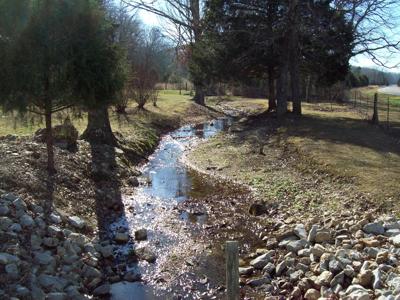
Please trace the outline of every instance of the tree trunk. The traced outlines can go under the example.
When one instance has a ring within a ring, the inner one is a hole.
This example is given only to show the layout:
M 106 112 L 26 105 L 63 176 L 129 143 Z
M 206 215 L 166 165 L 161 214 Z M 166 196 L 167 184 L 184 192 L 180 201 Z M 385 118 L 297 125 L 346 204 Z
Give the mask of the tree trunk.
M 46 137 L 47 157 L 47 169 L 49 174 L 51 175 L 55 173 L 54 158 L 53 140 L 52 127 L 52 116 L 51 107 L 47 108 L 46 109 L 45 115 L 46 131 Z
M 300 56 L 299 52 L 298 29 L 298 0 L 291 0 L 290 11 L 291 18 L 290 25 L 290 32 L 289 39 L 290 37 L 289 50 L 290 53 L 289 58 L 289 67 L 291 87 L 291 92 L 293 107 L 293 113 L 296 115 L 301 115 L 301 107 L 299 75 L 299 62 Z
M 308 103 L 310 98 L 311 82 L 311 77 L 310 74 L 307 78 L 306 86 L 305 99 Z
M 82 138 L 92 143 L 97 144 L 102 144 L 117 145 L 117 140 L 112 132 L 109 117 L 108 110 L 108 106 L 104 105 L 96 109 L 90 109 L 88 112 L 88 123 L 87 127 L 85 131 L 82 135 Z
M 203 89 L 200 85 L 196 85 L 195 83 L 195 94 L 193 100 L 194 98 L 195 103 L 199 104 L 200 105 L 205 106 L 205 98 Z
M 296 115 L 301 115 L 302 111 L 300 95 L 299 90 L 299 68 L 297 59 L 293 59 L 293 62 L 291 63 L 290 72 L 291 90 L 292 94 L 293 112 Z
M 276 107 L 275 90 L 275 76 L 273 67 L 269 67 L 268 70 L 268 83 L 269 97 L 268 102 L 269 106 L 268 107 L 268 111 L 276 111 Z
M 288 69 L 287 63 L 284 62 L 282 67 L 281 68 L 280 73 L 277 79 L 277 96 L 276 94 L 277 102 L 277 114 L 279 118 L 283 117 L 287 112 L 287 67 Z

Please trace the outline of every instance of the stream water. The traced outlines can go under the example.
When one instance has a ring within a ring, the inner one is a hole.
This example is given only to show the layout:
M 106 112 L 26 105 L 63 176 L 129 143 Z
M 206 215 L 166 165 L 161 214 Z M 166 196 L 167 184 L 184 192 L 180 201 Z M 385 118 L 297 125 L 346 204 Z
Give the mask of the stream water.
M 136 229 L 143 228 L 147 229 L 148 237 L 146 241 L 135 241 L 119 247 L 117 251 L 121 260 L 129 256 L 133 249 L 146 248 L 155 254 L 157 258 L 155 264 L 140 260 L 128 265 L 128 270 L 140 273 L 142 277 L 141 282 L 120 282 L 112 285 L 112 299 L 216 299 L 221 297 L 217 293 L 223 289 L 219 284 L 223 281 L 223 252 L 221 248 L 206 242 L 213 239 L 203 233 L 212 225 L 207 225 L 209 216 L 206 210 L 197 199 L 211 199 L 217 195 L 224 195 L 225 200 L 233 196 L 237 197 L 241 192 L 222 184 L 216 184 L 198 173 L 188 169 L 181 160 L 185 150 L 191 147 L 201 139 L 206 139 L 229 127 L 231 123 L 231 119 L 219 119 L 196 126 L 185 126 L 164 137 L 161 141 L 159 146 L 142 170 L 142 174 L 139 180 L 141 184 L 132 195 L 124 198 L 125 213 L 122 217 L 112 224 L 110 228 L 112 232 L 127 230 L 132 238 Z M 179 205 L 189 200 L 196 204 L 190 209 L 181 209 Z M 227 227 L 224 223 L 221 227 Z

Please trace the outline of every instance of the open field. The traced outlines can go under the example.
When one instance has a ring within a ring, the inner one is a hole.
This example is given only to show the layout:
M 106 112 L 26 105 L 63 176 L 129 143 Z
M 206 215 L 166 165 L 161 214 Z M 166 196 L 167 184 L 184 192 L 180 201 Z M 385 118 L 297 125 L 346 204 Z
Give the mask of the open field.
M 379 122 L 383 127 L 394 135 L 398 138 L 400 137 L 400 96 L 383 94 L 379 92 L 380 86 L 369 86 L 367 87 L 358 88 L 351 90 L 349 99 L 351 103 L 355 110 L 359 112 L 361 117 L 365 119 L 371 120 L 373 115 L 374 95 L 378 92 L 378 110 Z

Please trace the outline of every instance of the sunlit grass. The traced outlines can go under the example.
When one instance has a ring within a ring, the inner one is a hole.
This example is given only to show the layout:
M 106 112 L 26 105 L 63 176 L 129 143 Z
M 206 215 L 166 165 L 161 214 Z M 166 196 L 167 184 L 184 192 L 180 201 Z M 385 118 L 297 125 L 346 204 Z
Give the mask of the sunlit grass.
M 136 111 L 136 104 L 133 100 L 129 104 L 126 115 L 117 115 L 111 107 L 110 110 L 110 119 L 113 130 L 123 133 L 128 133 L 134 130 L 138 135 L 146 125 L 157 123 L 162 126 L 163 124 L 168 125 L 174 121 L 178 121 L 180 115 L 189 107 L 192 102 L 190 101 L 191 97 L 189 93 L 183 91 L 181 96 L 178 91 L 172 90 L 161 90 L 159 96 L 156 108 L 152 103 L 148 103 L 145 107 L 147 111 L 141 112 Z M 0 136 L 11 134 L 22 136 L 30 135 L 40 128 L 44 128 L 44 118 L 40 116 L 31 113 L 27 113 L 23 115 L 17 112 L 0 113 Z M 87 116 L 85 112 L 78 115 L 69 110 L 53 114 L 53 125 L 61 124 L 68 115 L 72 122 L 81 134 L 87 126 Z

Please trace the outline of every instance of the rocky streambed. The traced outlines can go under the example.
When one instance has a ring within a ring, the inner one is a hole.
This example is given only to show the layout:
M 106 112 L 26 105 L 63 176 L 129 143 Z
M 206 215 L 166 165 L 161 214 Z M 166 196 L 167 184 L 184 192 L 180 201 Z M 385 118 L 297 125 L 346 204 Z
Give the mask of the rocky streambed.
M 343 212 L 339 218 L 332 218 L 325 222 L 301 224 L 292 224 L 278 223 L 275 230 L 264 236 L 265 248 L 259 249 L 246 257 L 248 264 L 243 264 L 240 270 L 242 284 L 250 286 L 265 293 L 267 299 L 282 299 L 280 298 L 313 300 L 320 299 L 400 299 L 400 219 L 390 216 L 385 216 L 375 219 L 371 213 L 361 216 L 355 216 L 353 212 Z
M 230 127 L 230 120 L 222 119 L 195 126 L 185 126 L 163 138 L 158 148 L 141 170 L 142 175 L 129 181 L 138 188 L 131 194 L 123 194 L 116 210 L 113 201 L 103 203 L 105 211 L 117 211 L 104 220 L 100 234 L 79 217 L 54 210 L 46 220 L 43 207 L 24 200 L 16 195 L 0 191 L 0 299 L 110 299 L 223 299 L 225 295 L 225 267 L 224 244 L 226 240 L 238 240 L 240 244 L 241 299 L 400 299 L 400 220 L 394 216 L 380 215 L 377 211 L 365 212 L 353 208 L 348 211 L 326 214 L 303 220 L 290 212 L 290 203 L 264 204 L 246 188 L 193 171 L 180 158 L 198 142 Z
M 86 222 L 76 216 L 62 215 L 53 211 L 46 222 L 43 207 L 27 202 L 13 194 L 3 193 L 0 198 L 0 299 L 49 299 L 53 300 L 66 299 L 86 299 L 91 295 L 99 296 L 109 293 L 109 284 L 104 284 L 104 278 L 100 261 L 113 255 L 111 249 L 107 246 L 101 245 L 97 238 L 91 239 Z

